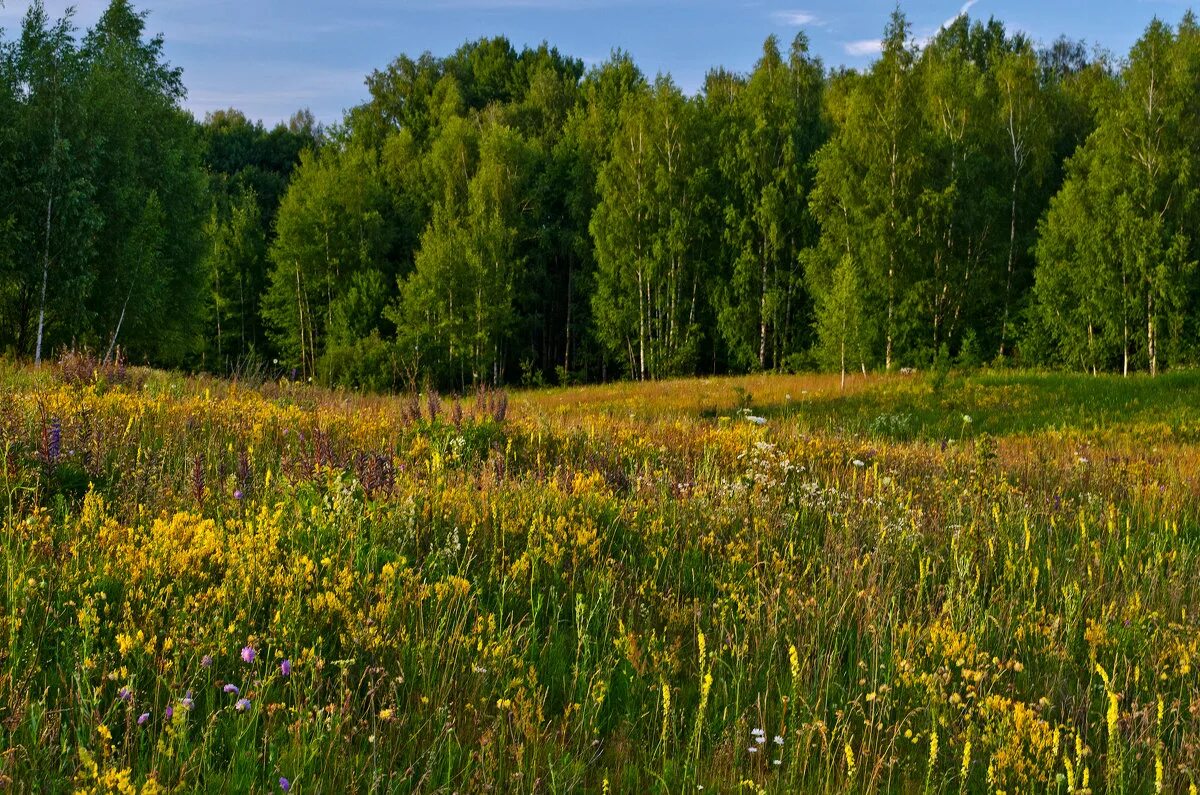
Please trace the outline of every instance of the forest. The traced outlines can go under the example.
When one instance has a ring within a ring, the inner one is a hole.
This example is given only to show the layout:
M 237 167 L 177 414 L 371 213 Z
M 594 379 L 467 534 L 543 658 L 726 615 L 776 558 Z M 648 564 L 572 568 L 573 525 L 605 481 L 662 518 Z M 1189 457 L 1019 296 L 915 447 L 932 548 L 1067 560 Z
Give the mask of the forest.
M 488 384 L 554 384 L 761 371 L 871 371 L 984 365 L 1150 375 L 1200 360 L 1200 206 L 1200 26 L 1190 11 L 1176 25 L 1154 20 L 1128 53 L 1116 56 L 1063 36 L 1048 45 L 964 14 L 921 41 L 898 8 L 885 23 L 880 56 L 864 71 L 828 67 L 811 54 L 805 33 L 786 43 L 769 36 L 749 74 L 713 67 L 699 92 L 689 96 L 667 75 L 648 76 L 619 49 L 593 68 L 547 44 L 519 49 L 502 37 L 471 41 L 449 55 L 402 55 L 365 78 L 368 99 L 328 126 L 304 111 L 271 130 L 234 109 L 196 119 L 185 108 L 185 75 L 166 60 L 163 37 L 148 34 L 148 12 L 114 0 L 90 30 L 51 16 L 36 0 L 17 29 L 0 32 L 0 351 L 37 363 L 80 348 L 106 359 L 227 375 L 252 374 L 382 391 L 424 382 L 452 390 Z

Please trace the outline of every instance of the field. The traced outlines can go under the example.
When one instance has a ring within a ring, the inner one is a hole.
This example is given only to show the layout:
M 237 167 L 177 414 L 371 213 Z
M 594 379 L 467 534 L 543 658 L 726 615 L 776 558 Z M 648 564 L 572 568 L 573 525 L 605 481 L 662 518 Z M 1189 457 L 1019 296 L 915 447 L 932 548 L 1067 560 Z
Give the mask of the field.
M 1196 792 L 1200 749 L 1200 374 L 1122 379 L 1025 374 L 951 377 L 937 388 L 924 376 L 854 378 L 840 394 L 835 376 L 762 376 L 442 397 L 365 397 L 282 382 L 247 385 L 147 371 L 91 368 L 76 360 L 40 370 L 0 366 L 4 577 L 0 600 L 0 791 L 25 792 L 1005 792 Z

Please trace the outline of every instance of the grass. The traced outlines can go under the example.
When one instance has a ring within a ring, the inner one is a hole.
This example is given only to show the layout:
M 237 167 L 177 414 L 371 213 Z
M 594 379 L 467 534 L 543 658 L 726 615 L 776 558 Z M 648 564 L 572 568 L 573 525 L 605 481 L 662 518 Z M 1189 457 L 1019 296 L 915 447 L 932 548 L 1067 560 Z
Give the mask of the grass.
M 246 385 L 146 371 L 70 369 L 0 368 L 4 586 L 0 594 L 0 787 L 17 792 L 282 791 L 311 792 L 1069 792 L 1188 791 L 1198 770 L 1200 553 L 1200 374 L 1124 379 L 1024 373 L 952 377 L 936 392 L 922 377 L 855 377 L 843 394 L 832 376 L 760 376 L 569 388 L 436 401 L 351 395 L 285 383 Z
M 543 415 L 571 420 L 581 417 L 638 418 L 659 422 L 669 418 L 714 419 L 744 408 L 757 415 L 781 419 L 812 431 L 833 432 L 905 441 L 953 439 L 964 435 L 964 416 L 971 417 L 969 432 L 1006 436 L 1046 431 L 1121 432 L 1135 426 L 1159 425 L 1177 437 L 1197 438 L 1200 422 L 1193 410 L 1200 387 L 1200 371 L 1180 371 L 1153 378 L 1140 374 L 1126 378 L 1044 373 L 997 373 L 953 378 L 937 391 L 922 376 L 852 377 L 845 392 L 832 388 L 828 378 L 809 376 L 771 376 L 729 377 L 541 390 L 522 394 L 526 406 Z
M 1183 435 L 1194 440 L 1200 428 L 1200 420 L 1191 410 L 1200 391 L 1200 374 L 1180 371 L 1153 378 L 1141 374 L 1125 379 L 1082 375 L 1046 374 L 988 375 L 951 381 L 946 387 L 936 392 L 917 379 L 899 380 L 878 389 L 859 391 L 842 401 L 814 400 L 798 410 L 785 406 L 783 414 L 801 414 L 810 427 L 834 428 L 851 433 L 874 434 L 890 438 L 936 440 L 960 437 L 967 431 L 1002 436 L 1035 433 L 1051 430 L 1102 433 L 1154 425 L 1168 428 L 1173 436 Z M 963 416 L 972 418 L 965 430 Z M 897 424 L 893 417 L 907 418 Z

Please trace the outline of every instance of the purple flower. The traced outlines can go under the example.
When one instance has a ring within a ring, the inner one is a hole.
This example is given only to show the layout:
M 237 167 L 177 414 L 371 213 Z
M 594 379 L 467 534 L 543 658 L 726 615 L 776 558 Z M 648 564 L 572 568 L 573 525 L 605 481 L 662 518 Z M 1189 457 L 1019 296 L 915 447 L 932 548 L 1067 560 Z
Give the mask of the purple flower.
M 138 725 L 144 725 L 150 718 L 151 712 L 146 712 L 139 715 L 137 721 Z
M 202 667 L 206 668 L 210 668 L 213 663 L 213 659 L 211 655 L 205 654 L 202 658 L 201 663 Z
M 119 699 L 126 702 L 130 702 L 132 699 L 132 693 L 128 687 L 122 687 L 118 694 Z
M 279 784 L 281 791 L 286 792 L 290 791 L 290 784 L 289 780 L 285 777 L 279 777 Z
M 230 694 L 240 694 L 240 689 L 234 684 L 230 683 L 223 686 L 223 692 Z
M 192 692 L 193 691 L 189 690 L 180 702 L 186 709 L 191 710 L 194 706 L 194 701 L 192 696 Z
M 50 464 L 56 463 L 60 455 L 62 427 L 59 419 L 55 418 L 51 423 L 48 434 L 47 451 L 47 458 Z
M 285 677 L 290 676 L 292 671 L 292 667 L 291 663 L 289 659 L 284 659 L 280 665 L 280 669 L 281 675 Z
M 234 491 L 233 496 L 235 500 L 241 500 L 243 497 L 243 492 L 239 489 Z
M 165 710 L 164 715 L 166 720 L 169 721 L 173 719 L 174 712 L 174 708 L 172 706 L 168 706 Z
M 241 657 L 244 662 L 249 664 L 253 662 L 257 653 L 253 647 L 248 645 L 241 650 Z
M 235 708 L 240 712 L 244 712 L 249 708 L 251 703 L 249 699 L 243 697 L 238 700 L 235 704 Z

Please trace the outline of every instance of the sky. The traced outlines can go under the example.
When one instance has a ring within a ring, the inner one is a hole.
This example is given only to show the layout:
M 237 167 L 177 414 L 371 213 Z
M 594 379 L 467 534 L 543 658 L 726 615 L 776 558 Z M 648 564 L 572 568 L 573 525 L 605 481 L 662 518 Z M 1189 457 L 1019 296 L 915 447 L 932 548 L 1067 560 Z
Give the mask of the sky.
M 506 35 L 516 48 L 545 41 L 590 66 L 604 61 L 613 49 L 627 50 L 646 74 L 670 73 L 686 92 L 695 92 L 712 66 L 748 72 L 768 35 L 777 34 L 786 47 L 798 30 L 806 30 L 813 50 L 829 66 L 861 67 L 870 64 L 894 2 L 885 0 L 546 0 L 342 0 L 333 3 L 305 0 L 133 0 L 135 7 L 149 12 L 147 32 L 164 34 L 167 59 L 184 70 L 188 107 L 199 117 L 211 110 L 234 107 L 270 125 L 289 118 L 295 110 L 308 107 L 322 123 L 340 121 L 343 111 L 367 98 L 363 77 L 403 53 L 446 55 L 468 40 L 495 35 Z M 966 0 L 906 0 L 901 4 L 919 40 L 965 11 L 976 18 L 994 17 L 1044 43 L 1063 33 L 1123 56 L 1154 16 L 1175 24 L 1188 7 L 1185 0 Z M 0 24 L 11 37 L 28 5 L 28 0 L 0 0 Z M 108 0 L 74 0 L 77 26 L 84 29 L 96 20 Z M 67 0 L 45 0 L 48 11 L 57 16 L 71 3 Z

